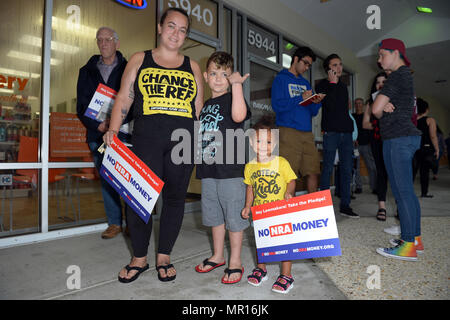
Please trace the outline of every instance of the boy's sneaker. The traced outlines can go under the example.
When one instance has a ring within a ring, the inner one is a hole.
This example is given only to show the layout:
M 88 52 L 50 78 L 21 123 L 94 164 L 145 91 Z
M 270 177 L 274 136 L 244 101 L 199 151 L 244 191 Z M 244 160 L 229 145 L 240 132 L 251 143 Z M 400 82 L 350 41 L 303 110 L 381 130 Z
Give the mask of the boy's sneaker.
M 414 245 L 415 244 L 416 251 L 418 254 L 422 254 L 424 251 L 424 247 L 421 238 L 421 236 L 417 236 L 419 237 L 415 237 Z M 396 246 L 401 245 L 404 241 L 400 239 L 390 239 L 389 243 L 390 242 L 393 246 Z
M 376 252 L 386 257 L 402 260 L 409 261 L 417 261 L 417 254 L 414 243 L 412 242 L 407 242 L 401 241 L 403 242 L 399 245 L 392 248 L 377 248 Z
M 384 231 L 385 232 L 392 235 L 400 235 L 401 233 L 401 229 L 399 225 L 395 225 L 388 228 L 385 228 Z
M 348 207 L 343 207 L 339 209 L 341 210 L 340 211 L 341 215 L 351 218 L 360 218 L 360 216 L 354 212 L 353 212 L 352 208 Z

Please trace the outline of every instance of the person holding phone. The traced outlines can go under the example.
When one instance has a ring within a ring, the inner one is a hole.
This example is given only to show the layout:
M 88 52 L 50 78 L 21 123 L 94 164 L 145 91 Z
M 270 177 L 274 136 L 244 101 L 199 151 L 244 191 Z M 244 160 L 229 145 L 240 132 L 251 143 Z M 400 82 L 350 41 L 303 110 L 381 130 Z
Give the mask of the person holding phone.
M 327 73 L 328 77 L 320 81 L 316 86 L 316 92 L 327 94 L 322 101 L 322 117 L 321 126 L 324 133 L 323 138 L 323 167 L 319 186 L 321 190 L 329 189 L 330 185 L 330 180 L 333 170 L 334 162 L 337 149 L 339 154 L 340 167 L 339 186 L 341 198 L 340 207 L 340 214 L 352 218 L 359 218 L 358 214 L 354 213 L 350 205 L 351 197 L 350 193 L 351 187 L 353 146 L 352 133 L 354 128 L 352 120 L 348 111 L 349 105 L 349 101 L 347 85 L 340 80 L 343 70 L 343 66 L 341 58 L 336 54 L 331 54 L 324 60 L 323 65 L 324 69 Z

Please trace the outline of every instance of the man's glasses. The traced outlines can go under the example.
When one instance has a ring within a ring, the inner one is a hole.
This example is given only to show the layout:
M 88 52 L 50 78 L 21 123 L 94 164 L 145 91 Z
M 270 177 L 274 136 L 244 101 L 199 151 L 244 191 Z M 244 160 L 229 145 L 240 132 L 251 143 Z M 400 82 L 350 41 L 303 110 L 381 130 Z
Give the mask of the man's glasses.
M 305 64 L 306 67 L 311 67 L 312 63 L 309 62 L 303 59 L 300 60 Z
M 103 42 L 110 43 L 116 40 L 115 39 L 114 37 L 110 37 L 108 38 L 97 38 L 95 39 L 97 43 L 97 44 L 101 44 Z

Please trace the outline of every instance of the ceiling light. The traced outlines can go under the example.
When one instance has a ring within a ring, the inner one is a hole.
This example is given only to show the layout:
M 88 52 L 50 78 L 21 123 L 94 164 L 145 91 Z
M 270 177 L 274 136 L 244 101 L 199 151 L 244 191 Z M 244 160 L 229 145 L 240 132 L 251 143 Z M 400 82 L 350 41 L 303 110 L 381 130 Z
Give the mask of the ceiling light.
M 51 42 L 51 48 L 52 50 L 61 52 L 69 54 L 75 54 L 79 52 L 81 48 L 74 46 L 68 45 L 60 42 L 52 41 Z M 42 40 L 41 38 L 29 35 L 25 35 L 21 37 L 19 41 L 23 43 L 38 47 L 42 47 Z
M 425 13 L 432 13 L 432 9 L 430 8 L 418 6 L 416 8 L 418 12 Z
M 5 74 L 19 76 L 25 78 L 39 78 L 40 76 L 40 74 L 22 71 L 4 68 L 0 68 L 0 73 Z
M 8 57 L 20 59 L 34 62 L 41 63 L 41 56 L 39 55 L 35 55 L 11 50 L 7 55 Z M 51 65 L 57 65 L 61 64 L 62 61 L 61 60 L 53 59 L 52 57 L 51 61 Z
M 6 89 L 0 88 L 0 92 L 3 93 L 14 93 L 14 90 L 10 89 Z
M 75 24 L 68 20 L 66 20 L 52 16 L 52 29 L 54 29 L 60 31 L 66 31 L 71 34 L 75 34 L 74 33 L 78 36 L 82 36 L 92 38 L 90 39 L 95 39 L 97 33 L 97 29 L 80 24 Z M 42 21 L 41 19 L 41 23 L 42 25 Z

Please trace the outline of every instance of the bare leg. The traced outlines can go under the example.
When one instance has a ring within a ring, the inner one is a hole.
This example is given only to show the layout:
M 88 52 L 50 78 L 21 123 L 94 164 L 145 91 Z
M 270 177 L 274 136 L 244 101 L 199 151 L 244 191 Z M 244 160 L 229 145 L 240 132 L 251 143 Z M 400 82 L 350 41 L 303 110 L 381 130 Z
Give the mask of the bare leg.
M 225 230 L 225 225 L 223 224 L 218 226 L 212 227 L 213 243 L 213 256 L 208 259 L 210 261 L 216 263 L 222 263 L 224 260 L 224 252 Z M 202 262 L 198 267 L 201 270 L 203 270 L 211 268 L 210 266 L 204 266 Z
M 318 187 L 318 183 L 319 179 L 317 174 L 311 174 L 307 176 L 307 189 L 308 193 L 310 193 L 317 192 Z
M 229 264 L 229 269 L 242 269 L 241 255 L 243 235 L 243 231 L 235 232 L 233 232 L 229 231 L 229 235 L 231 251 L 230 259 Z M 228 274 L 225 275 L 225 280 L 228 281 L 233 281 L 238 279 L 241 275 L 238 273 L 232 273 L 228 279 Z

